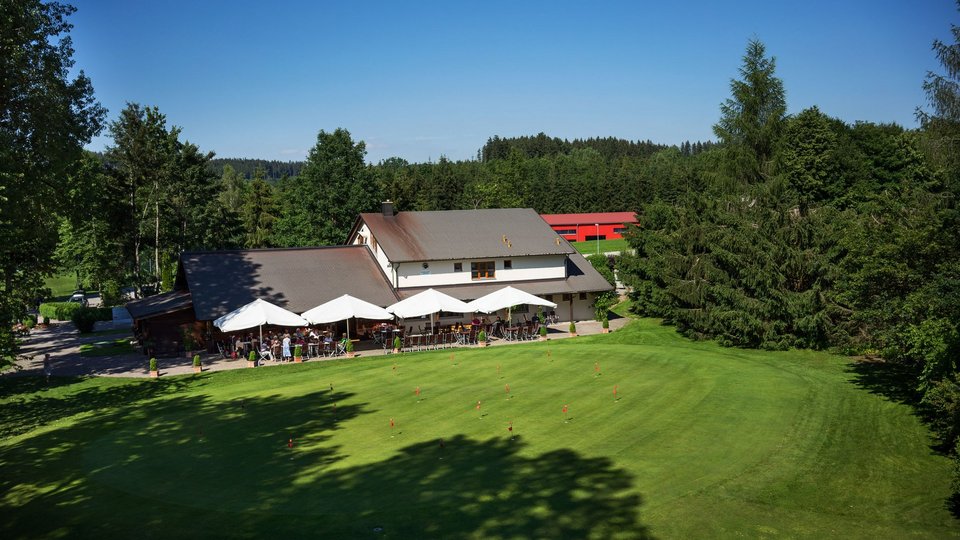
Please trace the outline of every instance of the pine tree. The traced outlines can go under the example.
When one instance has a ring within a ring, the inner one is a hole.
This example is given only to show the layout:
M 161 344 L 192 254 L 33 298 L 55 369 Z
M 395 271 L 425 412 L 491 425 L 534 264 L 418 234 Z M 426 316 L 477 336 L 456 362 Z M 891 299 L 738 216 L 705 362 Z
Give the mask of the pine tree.
M 265 180 L 265 174 L 262 168 L 258 168 L 250 185 L 250 192 L 246 203 L 243 209 L 243 222 L 246 232 L 245 247 L 250 248 L 273 247 L 273 230 L 277 214 L 274 190 Z
M 750 40 L 740 70 L 741 80 L 731 80 L 731 96 L 721 106 L 721 119 L 713 128 L 718 138 L 727 145 L 731 155 L 728 165 L 728 172 L 735 178 L 751 183 L 757 183 L 770 177 L 774 149 L 781 130 L 786 110 L 785 94 L 782 81 L 775 76 L 775 58 L 767 58 L 764 44 L 756 40 Z

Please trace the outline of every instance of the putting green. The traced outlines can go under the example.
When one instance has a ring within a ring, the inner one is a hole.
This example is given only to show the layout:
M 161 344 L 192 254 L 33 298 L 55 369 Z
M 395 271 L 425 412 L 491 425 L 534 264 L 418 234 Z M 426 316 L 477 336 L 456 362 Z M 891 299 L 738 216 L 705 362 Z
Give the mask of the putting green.
M 890 538 L 955 536 L 960 530 L 944 505 L 949 493 L 950 460 L 931 452 L 929 434 L 907 407 L 890 398 L 895 388 L 871 366 L 852 365 L 846 358 L 811 352 L 774 353 L 736 350 L 687 341 L 647 319 L 611 335 L 486 349 L 463 349 L 163 378 L 157 381 L 104 379 L 64 380 L 47 390 L 37 378 L 0 380 L 0 500 L 7 519 L 0 522 L 3 538 L 71 536 L 205 537 L 586 538 L 769 536 Z

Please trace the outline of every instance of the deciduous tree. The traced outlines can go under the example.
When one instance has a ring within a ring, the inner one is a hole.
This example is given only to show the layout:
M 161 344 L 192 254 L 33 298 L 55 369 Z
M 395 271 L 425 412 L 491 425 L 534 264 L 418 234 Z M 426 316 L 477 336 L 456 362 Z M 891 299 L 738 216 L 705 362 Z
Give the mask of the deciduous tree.
M 72 25 L 66 21 L 75 8 L 55 2 L 43 3 L 37 0 L 6 0 L 0 12 L 0 362 L 8 361 L 18 350 L 8 322 L 21 316 L 27 307 L 35 302 L 45 273 L 52 271 L 59 222 L 54 215 L 63 205 L 66 178 L 72 165 L 80 158 L 83 145 L 101 130 L 105 110 L 95 101 L 91 82 L 82 71 L 73 78 L 68 71 L 74 66 L 72 42 L 69 35 Z

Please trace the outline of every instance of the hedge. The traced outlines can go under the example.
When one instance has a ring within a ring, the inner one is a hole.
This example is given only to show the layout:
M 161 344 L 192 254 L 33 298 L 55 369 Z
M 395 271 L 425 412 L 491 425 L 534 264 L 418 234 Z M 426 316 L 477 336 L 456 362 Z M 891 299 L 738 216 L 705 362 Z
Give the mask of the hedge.
M 79 303 L 69 302 L 52 302 L 50 303 L 42 303 L 39 309 L 40 315 L 44 317 L 48 317 L 53 320 L 71 320 L 72 314 L 78 309 L 82 307 Z
M 71 302 L 51 302 L 40 304 L 40 316 L 49 318 L 52 320 L 72 320 L 73 314 L 82 307 L 79 303 Z M 107 321 L 112 320 L 112 308 L 85 308 L 95 313 L 94 321 Z

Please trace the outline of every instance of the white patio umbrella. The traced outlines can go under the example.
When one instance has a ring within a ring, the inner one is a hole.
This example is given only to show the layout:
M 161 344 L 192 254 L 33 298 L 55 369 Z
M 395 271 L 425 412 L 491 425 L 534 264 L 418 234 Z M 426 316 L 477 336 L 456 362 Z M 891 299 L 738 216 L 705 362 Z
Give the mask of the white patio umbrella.
M 232 332 L 256 327 L 260 329 L 260 340 L 262 343 L 262 325 L 267 324 L 282 326 L 304 326 L 308 324 L 306 320 L 295 313 L 260 299 L 256 299 L 252 302 L 234 310 L 214 321 L 214 325 L 224 332 Z
M 472 313 L 473 311 L 465 302 L 431 288 L 398 302 L 386 308 L 390 312 L 399 317 L 404 318 L 430 315 L 431 329 L 433 328 L 433 315 L 438 312 L 443 311 L 458 313 Z
M 393 314 L 376 305 L 354 297 L 347 294 L 346 294 L 315 307 L 303 313 L 302 317 L 312 324 L 324 324 L 343 320 L 348 321 L 353 317 L 374 320 L 387 320 L 393 318 Z M 347 324 L 347 336 L 349 340 L 349 324 Z
M 474 311 L 478 311 L 486 313 L 490 313 L 504 308 L 508 308 L 508 323 L 510 323 L 512 316 L 512 306 L 525 304 L 543 306 L 556 308 L 557 304 L 510 286 L 507 286 L 472 301 L 467 305 Z

